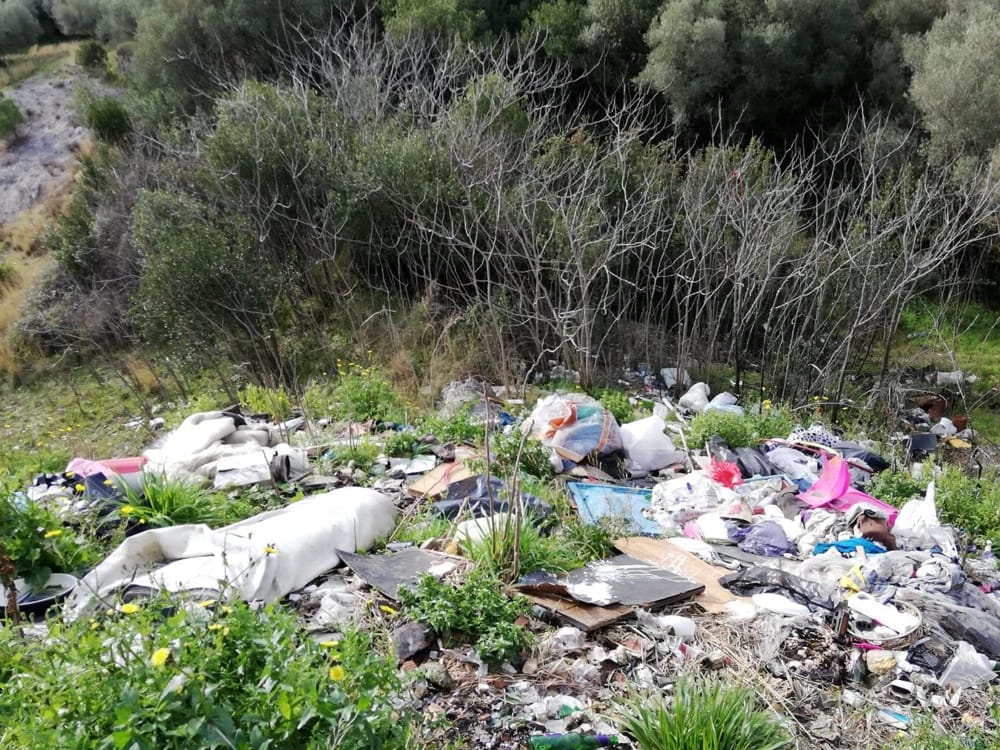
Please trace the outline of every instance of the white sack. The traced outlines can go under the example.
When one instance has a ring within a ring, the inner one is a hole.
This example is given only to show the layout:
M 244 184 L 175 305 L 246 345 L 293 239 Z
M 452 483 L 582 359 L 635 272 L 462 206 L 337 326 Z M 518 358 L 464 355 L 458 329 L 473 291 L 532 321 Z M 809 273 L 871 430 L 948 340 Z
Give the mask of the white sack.
M 65 605 L 69 620 L 88 615 L 105 605 L 102 601 L 129 585 L 173 592 L 194 590 L 249 600 L 274 601 L 306 585 L 310 581 L 341 563 L 337 550 L 362 551 L 392 531 L 397 513 L 390 498 L 368 488 L 348 487 L 308 497 L 279 510 L 267 512 L 214 531 L 205 525 L 187 525 L 150 530 L 127 539 L 81 581 Z
M 632 463 L 630 471 L 651 472 L 673 464 L 683 462 L 685 454 L 675 449 L 670 439 L 664 433 L 666 422 L 655 415 L 620 426 L 624 454 Z

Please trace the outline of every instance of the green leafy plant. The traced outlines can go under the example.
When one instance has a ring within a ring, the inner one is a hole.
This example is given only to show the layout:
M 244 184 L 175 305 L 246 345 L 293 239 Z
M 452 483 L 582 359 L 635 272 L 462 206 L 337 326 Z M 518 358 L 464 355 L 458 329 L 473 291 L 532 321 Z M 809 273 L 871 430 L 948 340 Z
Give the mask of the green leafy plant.
M 798 421 L 786 404 L 774 404 L 769 400 L 765 399 L 762 403 L 748 412 L 747 419 L 751 426 L 754 440 L 769 438 L 786 438 L 796 426 Z
M 471 414 L 474 406 L 471 402 L 460 407 L 454 415 L 448 418 L 437 416 L 427 416 L 421 422 L 421 427 L 425 432 L 433 435 L 443 442 L 458 442 L 477 443 L 483 440 L 485 436 L 485 426 L 481 423 L 473 422 Z
M 402 409 L 401 399 L 383 372 L 374 368 L 352 363 L 342 370 L 332 395 L 339 416 L 354 421 L 372 420 L 379 421 L 392 421 L 399 415 Z
M 34 502 L 9 492 L 2 492 L 0 496 L 0 542 L 15 566 L 15 577 L 24 577 L 31 585 L 42 586 L 53 572 L 80 573 L 99 559 L 100 554 L 97 545 L 78 530 L 65 526 L 55 514 Z
M 273 420 L 280 421 L 287 419 L 292 413 L 292 408 L 290 396 L 283 385 L 273 388 L 251 384 L 243 389 L 240 394 L 242 402 L 255 412 L 269 415 Z
M 1000 742 L 1000 736 L 995 728 L 1000 717 L 1000 710 L 995 703 L 991 710 L 991 719 L 994 729 L 963 725 L 958 732 L 949 732 L 938 724 L 933 714 L 928 713 L 915 717 L 912 728 L 893 742 L 889 747 L 895 750 L 993 750 Z
M 629 400 L 628 395 L 623 392 L 610 389 L 600 389 L 594 395 L 608 411 L 610 411 L 620 425 L 633 421 L 635 418 L 635 410 Z
M 459 641 L 464 636 L 472 640 L 482 658 L 488 662 L 495 663 L 514 657 L 531 642 L 531 633 L 515 623 L 515 619 L 531 610 L 528 600 L 521 596 L 508 597 L 504 592 L 500 581 L 486 571 L 474 570 L 460 585 L 452 586 L 428 574 L 422 575 L 414 589 L 401 588 L 400 601 L 413 618 L 429 625 L 446 641 Z
M 0 94 L 0 138 L 6 138 L 14 134 L 18 125 L 24 121 L 24 115 L 12 100 Z
M 709 747 L 724 750 L 778 750 L 791 746 L 785 730 L 766 713 L 755 708 L 755 695 L 750 689 L 727 686 L 715 681 L 696 681 L 686 677 L 677 682 L 673 699 L 669 704 L 660 696 L 635 696 L 622 710 L 624 731 L 634 739 L 641 750 L 702 750 Z
M 101 44 L 94 40 L 86 40 L 78 48 L 76 54 L 76 60 L 77 64 L 89 70 L 104 71 L 107 67 L 108 56 L 106 48 Z
M 1000 547 L 1000 483 L 995 473 L 991 473 L 978 480 L 969 477 L 958 467 L 948 465 L 936 480 L 936 503 L 941 521 L 962 528 L 974 541 L 983 542 L 990 539 L 995 547 Z
M 97 97 L 89 100 L 84 106 L 83 119 L 88 128 L 92 130 L 99 139 L 109 143 L 118 143 L 128 136 L 132 128 L 128 113 L 123 104 L 117 99 L 113 97 Z
M 697 415 L 692 419 L 688 429 L 688 444 L 693 449 L 703 447 L 713 435 L 719 435 L 733 448 L 751 445 L 754 440 L 754 425 L 748 418 L 727 412 L 712 410 Z
M 488 570 L 497 578 L 510 581 L 516 580 L 521 573 L 543 570 L 553 573 L 563 573 L 582 566 L 587 560 L 583 559 L 576 548 L 559 535 L 545 535 L 531 514 L 498 514 L 482 522 L 490 532 L 481 540 L 465 545 L 467 552 L 480 568 Z
M 374 747 L 402 750 L 415 744 L 414 716 L 400 704 L 401 687 L 394 668 L 367 634 L 350 631 L 337 640 L 321 644 L 305 637 L 293 614 L 273 604 L 258 611 L 240 603 L 221 606 L 207 602 L 179 607 L 176 599 L 162 599 L 141 604 L 129 603 L 89 620 L 83 619 L 69 625 L 51 619 L 47 638 L 24 641 L 12 629 L 0 628 L 0 713 L 5 717 L 0 732 L 0 747 L 90 747 L 180 750 L 198 747 L 317 749 L 333 747 L 357 750 Z
M 234 522 L 252 514 L 251 504 L 247 502 L 236 502 L 225 495 L 186 481 L 170 478 L 163 474 L 147 473 L 144 477 L 142 492 L 138 493 L 130 487 L 126 488 L 126 501 L 113 515 L 152 528 L 182 524 L 203 523 L 215 527 Z
M 490 441 L 491 458 L 495 466 L 495 471 L 504 475 L 513 476 L 519 471 L 540 479 L 550 479 L 556 474 L 549 457 L 551 452 L 540 442 L 530 438 L 522 439 L 520 432 L 516 431 L 508 435 L 498 434 L 491 436 Z
M 896 471 L 887 470 L 875 475 L 867 491 L 873 496 L 896 507 L 900 507 L 907 501 L 915 497 L 923 497 L 928 482 L 914 478 L 908 470 L 904 468 Z
M 412 432 L 406 431 L 388 433 L 383 442 L 383 451 L 387 456 L 400 457 L 409 457 L 413 455 L 415 442 L 415 436 Z

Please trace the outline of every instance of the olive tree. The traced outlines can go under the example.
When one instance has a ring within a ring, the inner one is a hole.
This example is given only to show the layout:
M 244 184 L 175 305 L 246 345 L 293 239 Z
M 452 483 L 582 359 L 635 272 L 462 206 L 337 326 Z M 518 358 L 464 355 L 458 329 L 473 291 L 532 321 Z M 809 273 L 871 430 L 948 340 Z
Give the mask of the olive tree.
M 22 51 L 36 42 L 41 33 L 41 28 L 36 18 L 27 5 L 21 0 L 3 0 L 0 4 L 0 57 Z
M 928 33 L 906 45 L 906 58 L 914 70 L 910 94 L 921 113 L 930 136 L 931 156 L 939 161 L 964 153 L 979 157 L 987 156 L 1000 142 L 1000 4 L 994 0 L 977 0 L 971 3 L 956 6 L 933 25 Z

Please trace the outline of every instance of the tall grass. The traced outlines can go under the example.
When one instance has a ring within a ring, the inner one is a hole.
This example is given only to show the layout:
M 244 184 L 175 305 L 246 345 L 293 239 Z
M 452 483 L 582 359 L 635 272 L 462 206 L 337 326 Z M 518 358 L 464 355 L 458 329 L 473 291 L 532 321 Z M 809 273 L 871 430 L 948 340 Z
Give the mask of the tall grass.
M 677 683 L 673 700 L 669 705 L 661 696 L 636 696 L 623 710 L 623 728 L 642 750 L 780 750 L 791 746 L 787 732 L 767 714 L 755 708 L 755 695 L 749 689 L 726 686 L 716 681 L 695 681 L 690 678 L 683 678 Z

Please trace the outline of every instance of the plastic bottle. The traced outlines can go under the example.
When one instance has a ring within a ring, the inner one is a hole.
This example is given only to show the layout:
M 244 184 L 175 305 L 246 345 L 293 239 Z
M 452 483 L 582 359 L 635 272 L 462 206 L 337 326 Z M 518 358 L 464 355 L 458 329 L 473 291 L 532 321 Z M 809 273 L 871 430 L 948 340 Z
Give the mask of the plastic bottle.
M 609 735 L 585 735 L 581 733 L 573 732 L 574 733 L 541 735 L 534 736 L 530 738 L 531 748 L 537 750 L 543 748 L 550 750 L 584 750 L 618 745 L 617 737 Z

